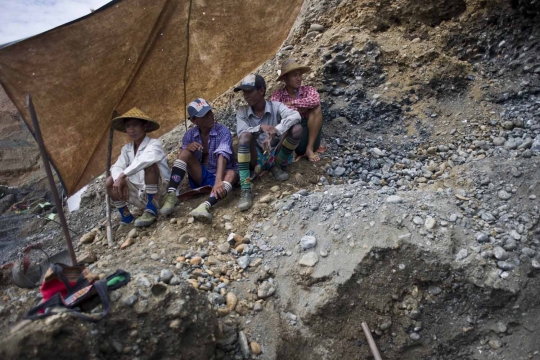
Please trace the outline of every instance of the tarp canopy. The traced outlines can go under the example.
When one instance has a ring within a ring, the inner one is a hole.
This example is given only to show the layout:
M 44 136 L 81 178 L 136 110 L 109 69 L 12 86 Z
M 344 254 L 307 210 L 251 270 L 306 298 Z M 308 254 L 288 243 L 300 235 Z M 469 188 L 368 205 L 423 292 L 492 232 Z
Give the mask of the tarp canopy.
M 303 0 L 190 0 L 155 0 L 118 0 L 107 4 L 90 15 L 28 39 L 0 48 L 0 82 L 22 115 L 29 128 L 33 129 L 25 98 L 29 92 L 34 102 L 47 152 L 61 179 L 67 193 L 71 195 L 105 170 L 109 125 L 114 110 L 121 114 L 136 106 L 160 123 L 161 129 L 151 134 L 158 136 L 169 131 L 183 121 L 185 110 L 183 81 L 186 58 L 188 59 L 186 90 L 187 103 L 199 95 L 209 100 L 214 99 L 275 54 L 288 35 L 300 10 Z M 127 138 L 116 131 L 113 152 L 113 162 Z M 189 17 L 189 48 L 187 41 Z

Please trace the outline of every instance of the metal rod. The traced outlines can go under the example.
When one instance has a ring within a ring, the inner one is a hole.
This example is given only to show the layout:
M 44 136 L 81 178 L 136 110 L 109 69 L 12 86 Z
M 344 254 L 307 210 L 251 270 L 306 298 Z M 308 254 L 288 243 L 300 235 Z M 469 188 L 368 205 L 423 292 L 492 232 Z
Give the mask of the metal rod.
M 114 245 L 111 221 L 110 202 L 110 196 L 107 190 L 106 192 L 106 232 L 108 244 L 109 247 L 113 247 Z M 112 149 L 114 133 L 114 129 L 110 126 L 108 149 L 106 163 L 106 179 L 108 179 L 110 175 L 111 159 L 112 153 Z M 117 115 L 116 109 L 112 114 L 112 118 L 115 118 Z
M 51 169 L 48 156 L 46 152 L 33 102 L 30 94 L 27 94 L 27 103 L 32 121 L 36 140 L 38 144 L 45 169 L 49 183 L 50 188 L 57 211 L 61 223 L 69 254 L 73 265 L 77 265 L 77 261 L 69 231 L 67 224 L 54 179 Z
M 371 334 L 371 332 L 366 322 L 362 322 L 361 325 L 370 348 L 375 360 L 382 360 L 382 358 L 377 347 L 375 342 Z

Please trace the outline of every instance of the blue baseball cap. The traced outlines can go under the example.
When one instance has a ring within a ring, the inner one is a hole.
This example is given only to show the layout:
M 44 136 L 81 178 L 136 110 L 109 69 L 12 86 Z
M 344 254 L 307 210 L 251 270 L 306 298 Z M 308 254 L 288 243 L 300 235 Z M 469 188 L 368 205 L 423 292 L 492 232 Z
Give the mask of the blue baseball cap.
M 198 98 L 188 104 L 188 114 L 190 118 L 199 117 L 197 118 L 203 117 L 211 110 L 213 109 L 209 103 L 205 100 L 202 98 Z

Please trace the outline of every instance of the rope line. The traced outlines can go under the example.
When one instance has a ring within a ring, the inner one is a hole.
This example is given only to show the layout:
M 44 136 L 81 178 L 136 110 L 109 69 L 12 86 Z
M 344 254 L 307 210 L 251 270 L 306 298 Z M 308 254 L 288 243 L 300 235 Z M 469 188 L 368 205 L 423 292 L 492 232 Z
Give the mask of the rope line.
M 186 58 L 184 66 L 183 87 L 184 91 L 184 119 L 185 129 L 187 132 L 187 94 L 186 90 L 187 86 L 187 70 L 189 57 L 190 43 L 190 22 L 192 6 L 193 0 L 190 0 L 188 12 L 188 15 L 186 29 L 186 43 L 187 45 Z

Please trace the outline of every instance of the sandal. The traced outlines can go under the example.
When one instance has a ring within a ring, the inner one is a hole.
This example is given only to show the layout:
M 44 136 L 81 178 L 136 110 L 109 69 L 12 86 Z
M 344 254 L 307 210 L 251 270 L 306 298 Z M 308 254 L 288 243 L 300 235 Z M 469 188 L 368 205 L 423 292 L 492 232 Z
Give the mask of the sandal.
M 308 157 L 308 160 L 311 162 L 317 162 L 321 160 L 321 159 L 318 153 L 316 151 L 314 154 Z

